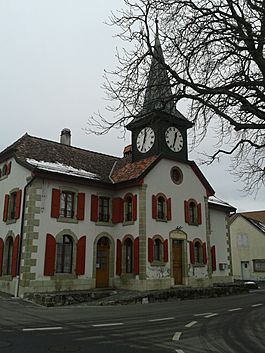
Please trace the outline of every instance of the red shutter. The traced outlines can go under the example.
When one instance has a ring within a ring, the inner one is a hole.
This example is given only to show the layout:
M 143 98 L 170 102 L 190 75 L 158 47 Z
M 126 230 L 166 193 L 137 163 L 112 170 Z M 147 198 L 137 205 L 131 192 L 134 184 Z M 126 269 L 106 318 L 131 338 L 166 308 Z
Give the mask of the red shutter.
M 58 189 L 54 189 L 53 187 L 52 192 L 52 196 L 51 213 L 51 217 L 56 218 L 58 218 L 60 213 L 60 190 Z
M 153 219 L 157 219 L 157 199 L 155 195 L 152 195 L 152 217 Z
M 11 160 L 10 162 L 6 164 L 6 173 L 7 175 L 10 174 L 11 170 Z
M 211 247 L 211 253 L 212 267 L 212 271 L 216 271 L 216 252 L 215 245 Z
M 137 237 L 134 241 L 134 261 L 133 265 L 134 269 L 134 274 L 139 274 L 139 237 Z
M 76 216 L 78 220 L 84 220 L 85 204 L 85 193 L 78 193 L 77 202 L 77 212 Z
M 4 222 L 6 222 L 8 218 L 8 211 L 9 199 L 9 195 L 7 194 L 5 195 L 4 204 L 3 219 Z
M 167 220 L 171 220 L 172 219 L 171 208 L 171 198 L 168 198 L 167 201 Z
M 119 198 L 113 198 L 112 203 L 112 222 L 115 223 L 123 222 L 123 216 L 124 212 L 123 205 L 123 199 L 118 197 Z
M 98 218 L 98 196 L 92 194 L 91 197 L 91 221 L 97 222 Z
M 188 201 L 185 200 L 184 202 L 184 206 L 185 220 L 186 223 L 189 223 L 189 205 Z
M 137 219 L 137 195 L 133 195 L 132 202 L 132 217 L 133 221 L 136 221 Z
M 3 253 L 4 243 L 2 238 L 0 238 L 0 276 L 2 275 L 2 271 L 3 257 Z
M 14 218 L 17 219 L 20 217 L 20 212 L 21 200 L 22 190 L 19 190 L 16 194 L 15 209 L 15 213 Z
M 78 241 L 77 244 L 76 263 L 76 274 L 79 275 L 83 275 L 85 272 L 86 248 L 86 236 L 82 236 Z
M 47 234 L 46 239 L 45 259 L 44 266 L 44 275 L 49 276 L 50 276 L 54 275 L 55 267 L 55 263 L 56 245 L 56 241 L 54 237 L 50 234 Z
M 202 256 L 203 264 L 207 264 L 207 252 L 206 243 L 205 241 L 202 245 Z
M 121 267 L 122 261 L 122 245 L 120 240 L 118 239 L 117 240 L 116 258 L 116 273 L 117 275 L 121 275 L 122 269 L 122 265 Z
M 195 258 L 194 249 L 194 245 L 193 241 L 189 241 L 190 258 L 190 262 L 191 264 L 195 264 Z
M 201 204 L 200 202 L 197 206 L 197 222 L 198 224 L 202 224 L 202 217 L 201 208 Z
M 17 268 L 17 262 L 19 246 L 19 235 L 17 235 L 14 242 L 13 247 L 12 259 L 11 268 L 11 273 L 12 277 L 14 277 L 16 276 Z
M 164 254 L 163 258 L 164 262 L 168 262 L 168 240 L 166 240 L 168 239 L 164 240 L 163 245 L 163 250 Z
M 149 262 L 153 262 L 154 256 L 154 243 L 152 239 L 150 238 L 148 238 L 148 260 Z

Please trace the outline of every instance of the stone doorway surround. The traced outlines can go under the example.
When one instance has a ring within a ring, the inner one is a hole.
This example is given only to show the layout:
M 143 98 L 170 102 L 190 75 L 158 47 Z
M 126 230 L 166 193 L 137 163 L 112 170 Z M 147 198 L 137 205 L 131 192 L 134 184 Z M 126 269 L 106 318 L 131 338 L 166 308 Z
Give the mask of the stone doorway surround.
M 173 230 L 169 233 L 170 249 L 170 269 L 171 285 L 175 287 L 175 282 L 173 272 L 173 255 L 172 251 L 173 247 L 173 240 L 177 240 L 182 241 L 182 285 L 188 285 L 188 265 L 187 244 L 187 234 L 181 230 L 177 229 L 174 230 Z

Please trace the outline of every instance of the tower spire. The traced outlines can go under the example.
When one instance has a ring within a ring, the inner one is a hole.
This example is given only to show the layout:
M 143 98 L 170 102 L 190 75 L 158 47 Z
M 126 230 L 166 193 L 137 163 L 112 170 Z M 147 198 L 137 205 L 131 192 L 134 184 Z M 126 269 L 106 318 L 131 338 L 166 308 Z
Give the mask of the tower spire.
M 172 92 L 170 82 L 167 71 L 164 65 L 165 61 L 159 37 L 159 31 L 158 20 L 157 17 L 155 21 L 156 25 L 155 42 L 153 50 L 153 55 L 150 68 L 144 100 L 142 112 L 147 113 L 157 110 L 163 111 L 168 113 L 172 115 L 177 115 L 175 103 L 172 99 Z

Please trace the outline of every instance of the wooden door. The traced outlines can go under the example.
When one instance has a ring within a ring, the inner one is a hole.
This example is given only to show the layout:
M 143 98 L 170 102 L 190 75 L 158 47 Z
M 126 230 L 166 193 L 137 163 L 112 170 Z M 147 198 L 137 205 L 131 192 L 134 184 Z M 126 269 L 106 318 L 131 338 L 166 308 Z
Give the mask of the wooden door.
M 109 243 L 108 238 L 104 237 L 98 240 L 97 246 L 96 267 L 96 287 L 99 288 L 105 288 L 109 287 Z
M 172 242 L 172 248 L 173 268 L 173 272 L 174 282 L 177 286 L 177 284 L 182 284 L 182 243 L 184 243 L 180 240 L 173 239 Z

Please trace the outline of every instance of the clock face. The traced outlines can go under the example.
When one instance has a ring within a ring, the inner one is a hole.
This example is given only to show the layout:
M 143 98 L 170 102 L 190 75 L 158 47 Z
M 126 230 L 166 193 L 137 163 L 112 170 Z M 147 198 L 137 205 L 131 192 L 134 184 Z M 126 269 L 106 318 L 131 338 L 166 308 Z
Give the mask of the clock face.
M 150 127 L 144 127 L 139 133 L 137 137 L 136 143 L 138 151 L 142 153 L 145 153 L 149 151 L 152 147 L 155 141 L 155 135 L 154 130 Z
M 177 128 L 173 126 L 174 127 L 168 127 L 165 133 L 165 139 L 168 146 L 173 152 L 178 152 L 182 149 L 184 144 L 183 137 L 181 133 Z

